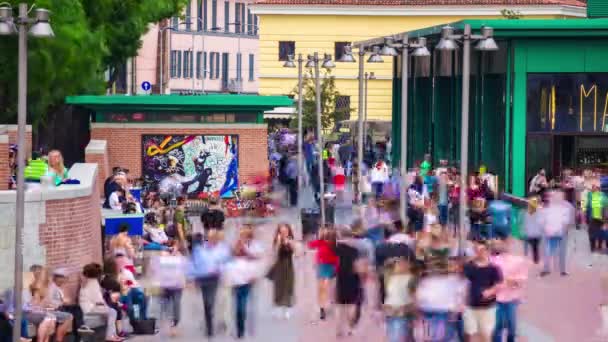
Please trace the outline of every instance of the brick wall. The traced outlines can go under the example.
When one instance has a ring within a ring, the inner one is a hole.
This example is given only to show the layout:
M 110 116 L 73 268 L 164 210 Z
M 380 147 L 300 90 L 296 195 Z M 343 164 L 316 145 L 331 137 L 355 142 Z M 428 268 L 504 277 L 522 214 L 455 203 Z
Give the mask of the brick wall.
M 26 138 L 25 136 L 26 144 L 26 148 L 27 154 L 26 154 L 28 158 L 31 157 L 32 147 L 32 129 L 31 125 L 27 125 L 26 128 Z M 17 125 L 7 125 L 8 131 L 9 140 L 9 144 L 17 144 Z
M 226 127 L 220 128 L 196 128 L 130 127 L 126 125 L 112 127 L 91 127 L 91 139 L 107 140 L 110 168 L 117 166 L 125 167 L 129 169 L 132 177 L 141 177 L 142 147 L 142 135 L 151 135 L 155 134 L 162 135 L 170 134 L 177 135 L 238 135 L 239 171 L 239 179 L 241 183 L 251 181 L 254 177 L 268 172 L 267 133 L 266 125 L 258 125 L 241 128 Z
M 0 190 L 7 190 L 8 188 L 10 174 L 9 157 L 9 140 L 8 135 L 4 134 L 0 136 Z
M 84 265 L 93 262 L 102 263 L 102 247 L 100 222 L 99 193 L 97 187 L 93 187 L 93 191 L 90 196 L 46 201 L 46 223 L 40 225 L 39 229 L 40 239 L 40 245 L 46 247 L 46 266 L 50 269 L 61 267 L 68 269 L 70 274 L 70 287 L 73 292 L 78 284 L 78 276 L 81 272 Z
M 103 186 L 106 178 L 110 176 L 111 172 L 109 165 L 109 158 L 107 150 L 107 144 L 104 139 L 104 141 L 96 141 L 94 140 L 90 142 L 85 151 L 85 162 L 88 163 L 98 164 L 98 171 L 96 183 L 97 183 L 98 191 L 100 196 L 103 196 L 104 191 Z

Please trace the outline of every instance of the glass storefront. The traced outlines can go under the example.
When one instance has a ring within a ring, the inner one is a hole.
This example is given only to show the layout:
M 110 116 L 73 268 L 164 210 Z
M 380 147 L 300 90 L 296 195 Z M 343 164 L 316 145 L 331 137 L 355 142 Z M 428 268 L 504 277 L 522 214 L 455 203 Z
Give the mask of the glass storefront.
M 546 168 L 551 177 L 557 177 L 564 168 L 572 168 L 578 170 L 589 168 L 605 169 L 608 165 L 608 73 L 560 73 L 556 74 L 530 73 L 527 80 L 527 154 L 526 171 L 527 179 L 531 178 L 540 168 Z

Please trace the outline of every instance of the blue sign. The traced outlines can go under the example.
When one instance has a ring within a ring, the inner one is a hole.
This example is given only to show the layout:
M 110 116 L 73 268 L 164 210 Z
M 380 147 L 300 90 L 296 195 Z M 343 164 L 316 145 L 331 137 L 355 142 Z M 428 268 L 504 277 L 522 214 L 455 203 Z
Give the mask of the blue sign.
M 151 88 L 151 83 L 147 81 L 143 81 L 145 82 L 142 82 L 141 86 L 144 91 L 149 91 Z

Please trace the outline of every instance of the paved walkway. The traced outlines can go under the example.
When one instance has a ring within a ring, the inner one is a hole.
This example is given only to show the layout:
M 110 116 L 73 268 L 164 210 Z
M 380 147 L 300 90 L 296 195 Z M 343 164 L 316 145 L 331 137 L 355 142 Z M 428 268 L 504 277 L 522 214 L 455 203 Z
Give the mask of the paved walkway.
M 520 307 L 519 341 L 534 342 L 585 342 L 608 341 L 608 337 L 600 337 L 596 332 L 600 326 L 598 306 L 600 302 L 600 272 L 608 271 L 608 257 L 602 257 L 596 260 L 594 267 L 589 268 L 589 256 L 585 231 L 573 231 L 569 240 L 569 276 L 562 277 L 557 273 L 544 278 L 539 277 L 540 268 L 536 265 L 531 271 L 525 298 Z M 296 258 L 296 303 L 291 320 L 274 318 L 271 301 L 272 291 L 270 283 L 267 279 L 259 280 L 254 297 L 253 312 L 253 335 L 247 337 L 246 341 L 272 342 L 286 342 L 337 341 L 335 324 L 331 314 L 327 321 L 319 322 L 317 318 L 315 276 L 313 265 L 313 253 L 308 253 Z M 187 289 L 184 295 L 182 312 L 181 335 L 173 340 L 179 342 L 204 340 L 202 299 L 197 289 Z M 382 321 L 367 311 L 354 335 L 343 341 L 385 341 Z M 269 247 L 277 222 L 294 222 L 298 217 L 296 209 L 281 212 L 278 216 L 259 221 L 257 232 L 259 238 Z M 353 210 L 347 205 L 340 205 L 335 218 L 338 223 L 349 223 Z M 131 341 L 167 341 L 168 337 L 162 333 L 155 336 L 144 336 L 136 337 Z M 237 227 L 244 220 L 232 219 L 227 222 L 227 228 L 229 239 L 233 237 Z M 235 338 L 229 335 L 214 337 L 213 341 L 235 341 Z M 153 316 L 156 311 L 154 303 L 151 309 Z

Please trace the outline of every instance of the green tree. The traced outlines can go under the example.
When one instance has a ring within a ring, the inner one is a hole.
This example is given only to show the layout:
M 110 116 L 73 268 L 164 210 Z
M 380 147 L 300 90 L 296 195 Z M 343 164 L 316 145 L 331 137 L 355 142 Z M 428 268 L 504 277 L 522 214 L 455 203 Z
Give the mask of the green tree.
M 36 126 L 54 118 L 56 114 L 64 110 L 64 100 L 66 96 L 86 93 L 101 94 L 107 86 L 103 79 L 103 72 L 110 69 L 112 83 L 116 79 L 118 67 L 130 57 L 136 56 L 141 44 L 141 38 L 151 24 L 179 13 L 187 0 L 37 0 L 36 6 L 51 10 L 51 24 L 55 33 L 55 38 L 40 39 L 30 38 L 28 42 L 28 122 Z M 17 108 L 17 40 L 15 36 L 0 36 L 0 108 L 0 123 L 15 123 Z M 16 18 L 18 3 L 26 0 L 9 0 Z M 27 1 L 30 5 L 34 1 Z
M 337 123 L 348 118 L 351 108 L 337 108 L 336 105 L 341 95 L 336 86 L 335 81 L 335 76 L 331 75 L 331 71 L 325 71 L 321 78 L 321 91 L 320 95 L 321 99 L 321 124 L 323 131 L 327 132 L 330 128 L 334 127 Z M 302 121 L 303 129 L 316 129 L 317 125 L 316 116 L 316 90 L 313 72 L 310 70 L 303 75 L 303 92 Z M 292 90 L 291 95 L 297 98 L 298 90 L 297 86 Z M 297 127 L 297 118 L 294 118 L 289 126 Z

